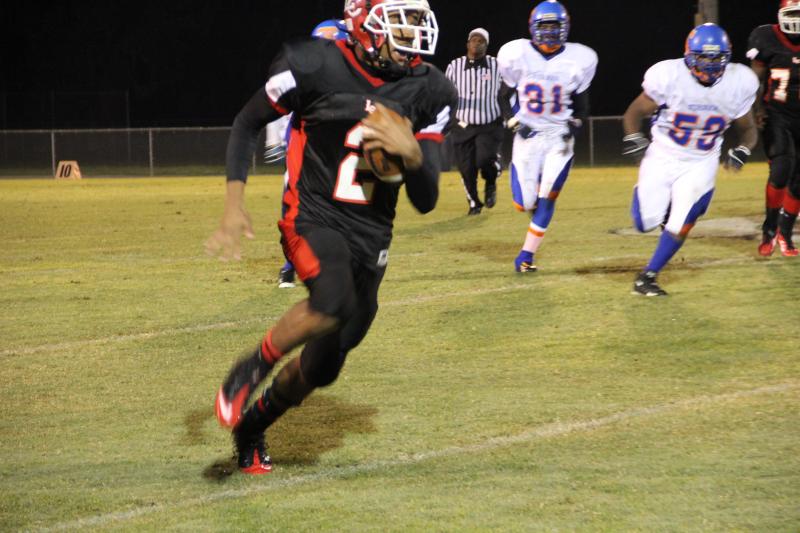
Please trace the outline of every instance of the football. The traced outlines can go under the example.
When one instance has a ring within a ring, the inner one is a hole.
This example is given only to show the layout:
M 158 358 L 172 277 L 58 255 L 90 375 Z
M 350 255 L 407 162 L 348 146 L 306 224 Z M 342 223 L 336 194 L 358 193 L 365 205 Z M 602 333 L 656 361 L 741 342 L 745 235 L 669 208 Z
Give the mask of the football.
M 387 183 L 400 183 L 403 179 L 402 173 L 403 169 L 402 157 L 390 154 L 382 148 L 373 148 L 375 149 L 365 151 L 364 155 L 365 159 L 373 174 L 381 180 Z
M 368 150 L 364 150 L 364 158 L 374 175 L 386 183 L 400 183 L 403 179 L 402 173 L 404 169 L 403 165 L 402 158 L 396 155 L 390 154 L 383 148 L 376 148 Z M 400 114 L 382 105 L 378 105 L 370 113 L 370 119 L 383 122 L 388 121 L 404 124 L 406 121 Z

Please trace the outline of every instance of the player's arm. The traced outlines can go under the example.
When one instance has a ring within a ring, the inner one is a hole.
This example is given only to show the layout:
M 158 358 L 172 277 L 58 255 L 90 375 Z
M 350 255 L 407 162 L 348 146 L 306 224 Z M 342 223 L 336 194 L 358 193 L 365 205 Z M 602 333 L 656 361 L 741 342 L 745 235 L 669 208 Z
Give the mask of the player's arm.
M 407 195 L 412 204 L 421 213 L 427 213 L 433 210 L 438 200 L 439 190 L 439 179 L 442 166 L 441 149 L 445 136 L 456 122 L 455 114 L 458 103 L 458 94 L 453 83 L 448 83 L 444 87 L 434 88 L 433 92 L 439 96 L 431 107 L 430 112 L 431 116 L 435 118 L 425 127 L 415 134 L 422 156 L 421 166 L 415 170 L 405 170 L 404 175 Z
M 752 108 L 749 112 L 733 121 L 733 125 L 736 130 L 739 137 L 739 146 L 729 149 L 724 165 L 726 169 L 738 172 L 747 161 L 758 141 L 758 133 Z
M 451 119 L 448 109 L 440 113 L 439 121 L 417 135 L 413 134 L 411 122 L 406 118 L 401 121 L 379 119 L 380 113 L 372 114 L 363 120 L 365 127 L 363 149 L 366 151 L 381 147 L 391 154 L 400 156 L 403 161 L 403 175 L 409 199 L 414 207 L 422 213 L 427 213 L 434 208 L 438 200 L 438 184 L 441 167 L 440 145 L 443 138 L 443 132 Z M 376 102 L 376 107 L 383 108 L 382 104 Z
M 432 140 L 422 139 L 418 141 L 422 157 L 421 165 L 416 169 L 403 172 L 407 195 L 412 204 L 419 212 L 424 214 L 433 210 L 437 203 L 439 192 L 439 178 L 441 170 L 441 143 Z
M 580 93 L 572 93 L 572 107 L 573 113 L 568 123 L 569 133 L 565 135 L 565 139 L 576 136 L 577 133 L 588 120 L 590 110 L 589 93 L 588 89 Z
M 751 60 L 751 68 L 756 75 L 759 81 L 759 86 L 756 98 L 753 107 L 753 113 L 756 126 L 759 129 L 763 129 L 766 118 L 766 112 L 763 105 L 763 98 L 765 93 L 768 80 L 769 69 L 765 63 L 759 60 Z
M 433 210 L 438 200 L 438 186 L 441 162 L 439 133 L 428 138 L 424 135 L 418 139 L 413 133 L 408 118 L 403 122 L 387 121 L 380 123 L 375 119 L 368 117 L 363 121 L 366 128 L 363 147 L 365 151 L 381 148 L 392 154 L 400 156 L 403 161 L 403 176 L 408 197 L 414 207 L 423 214 Z
M 223 215 L 219 227 L 204 244 L 209 255 L 219 255 L 222 260 L 241 259 L 241 249 L 240 240 L 242 233 L 251 240 L 254 236 L 251 219 L 244 206 L 245 186 L 250 165 L 257 146 L 260 132 L 268 123 L 282 116 L 270 103 L 264 88 L 260 88 L 251 98 L 236 116 L 229 138 L 226 153 L 226 171 L 227 181 Z
M 445 77 L 453 83 L 455 83 L 455 60 L 450 62 L 446 68 Z
M 282 114 L 271 104 L 265 88 L 261 87 L 249 100 L 235 118 L 229 138 L 226 153 L 226 174 L 228 182 L 235 181 L 246 182 L 249 169 L 252 162 L 252 157 L 256 150 L 261 130 L 268 124 L 280 118 Z
M 623 127 L 624 133 L 622 154 L 625 156 L 636 157 L 642 154 L 646 149 L 649 144 L 647 137 L 641 132 L 641 126 L 642 122 L 645 118 L 653 115 L 659 108 L 658 104 L 643 91 L 628 107 L 623 117 Z
M 223 260 L 241 258 L 240 241 L 242 233 L 249 238 L 253 238 L 252 224 L 249 215 L 244 207 L 244 192 L 249 168 L 257 146 L 259 133 L 266 125 L 299 106 L 297 83 L 287 59 L 287 49 L 283 49 L 270 66 L 270 77 L 265 87 L 258 89 L 237 115 L 233 124 L 226 152 L 226 172 L 227 180 L 225 206 L 219 229 L 206 242 L 206 251 L 211 255 L 220 255 Z
M 515 114 L 511 103 L 513 98 L 516 93 L 516 89 L 508 85 L 504 82 L 501 82 L 497 97 L 498 104 L 500 108 L 503 120 L 507 125 L 512 118 L 514 118 Z M 514 126 L 512 125 L 508 127 Z

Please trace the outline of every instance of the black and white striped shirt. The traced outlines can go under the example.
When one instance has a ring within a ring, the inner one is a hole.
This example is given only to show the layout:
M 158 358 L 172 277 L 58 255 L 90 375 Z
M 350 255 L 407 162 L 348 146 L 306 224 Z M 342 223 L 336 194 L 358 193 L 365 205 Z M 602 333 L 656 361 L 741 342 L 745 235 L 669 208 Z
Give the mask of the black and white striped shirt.
M 457 88 L 459 97 L 456 115 L 459 121 L 472 125 L 488 124 L 498 119 L 501 115 L 501 111 L 497 101 L 497 96 L 502 83 L 498 69 L 496 58 L 488 55 L 481 59 L 474 61 L 464 56 L 454 59 L 448 66 L 446 70 L 446 76 Z

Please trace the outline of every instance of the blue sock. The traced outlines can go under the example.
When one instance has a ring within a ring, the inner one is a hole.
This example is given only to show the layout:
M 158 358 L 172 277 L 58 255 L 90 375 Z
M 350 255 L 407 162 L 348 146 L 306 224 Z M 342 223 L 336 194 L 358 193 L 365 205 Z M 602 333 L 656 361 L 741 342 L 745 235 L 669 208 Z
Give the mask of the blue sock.
M 553 217 L 555 206 L 555 201 L 547 198 L 540 198 L 537 199 L 537 205 L 536 210 L 532 218 L 533 223 L 541 228 L 547 229 Z
M 660 237 L 658 245 L 646 269 L 648 271 L 659 273 L 681 247 L 685 239 L 679 238 L 667 231 L 663 231 Z
M 282 269 L 283 270 L 294 270 L 294 266 L 293 266 L 292 262 L 287 260 L 284 265 Z

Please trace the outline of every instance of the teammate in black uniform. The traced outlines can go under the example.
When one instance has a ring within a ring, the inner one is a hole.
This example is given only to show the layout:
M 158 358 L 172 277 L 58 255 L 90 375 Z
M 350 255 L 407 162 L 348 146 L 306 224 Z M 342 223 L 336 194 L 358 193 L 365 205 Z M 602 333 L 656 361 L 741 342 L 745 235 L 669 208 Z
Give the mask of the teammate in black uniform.
M 793 226 L 800 210 L 800 128 L 800 0 L 782 0 L 778 13 L 778 24 L 758 26 L 750 36 L 747 56 L 751 61 L 751 66 L 761 81 L 761 89 L 755 105 L 756 122 L 763 131 L 763 139 L 770 166 L 769 178 L 766 189 L 766 217 L 762 227 L 763 235 L 758 250 L 761 256 L 771 256 L 777 242 L 784 256 L 792 257 L 799 255 L 792 238 Z
M 385 270 L 400 185 L 380 181 L 362 166 L 362 151 L 380 147 L 403 158 L 405 190 L 412 204 L 422 213 L 432 210 L 437 202 L 441 143 L 452 121 L 457 99 L 454 87 L 437 68 L 422 62 L 418 54 L 434 52 L 438 33 L 435 17 L 426 0 L 347 0 L 344 13 L 349 35 L 347 41 L 305 40 L 287 44 L 271 66 L 269 82 L 253 96 L 235 119 L 227 150 L 227 194 L 221 226 L 207 242 L 208 251 L 239 259 L 241 233 L 252 238 L 251 222 L 243 204 L 245 180 L 261 128 L 282 114 L 294 112 L 287 164 L 289 182 L 283 199 L 287 212 L 279 223 L 284 250 L 309 290 L 309 297 L 289 309 L 266 335 L 254 353 L 235 363 L 216 396 L 216 415 L 221 424 L 233 429 L 241 471 L 257 474 L 271 471 L 271 462 L 265 451 L 264 430 L 290 407 L 299 405 L 315 388 L 329 385 L 336 379 L 348 352 L 362 341 L 377 311 L 377 291 Z M 248 397 L 281 357 L 305 343 L 302 353 L 283 367 L 261 397 L 245 412 Z M 383 105 L 405 117 L 398 121 L 382 111 Z

